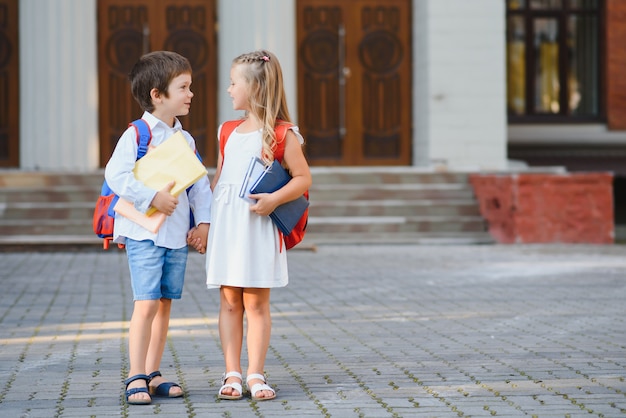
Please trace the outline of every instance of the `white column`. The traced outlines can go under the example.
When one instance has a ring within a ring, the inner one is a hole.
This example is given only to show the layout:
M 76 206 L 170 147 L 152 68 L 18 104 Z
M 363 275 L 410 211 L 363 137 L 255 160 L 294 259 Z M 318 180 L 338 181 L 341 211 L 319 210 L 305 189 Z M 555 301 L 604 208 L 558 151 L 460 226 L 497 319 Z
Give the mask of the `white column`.
M 505 2 L 498 0 L 413 0 L 414 40 L 414 165 L 428 167 L 443 167 L 453 170 L 486 170 L 506 168 L 506 138 L 505 11 Z
M 20 95 L 20 168 L 26 170 L 86 171 L 98 168 L 99 151 L 98 138 L 97 28 L 96 17 L 96 0 L 19 0 Z
M 218 7 L 219 32 L 218 79 L 218 96 L 219 122 L 239 117 L 242 113 L 232 110 L 232 102 L 226 91 L 228 87 L 230 78 L 229 74 L 232 61 L 238 55 L 260 49 L 268 49 L 278 57 L 282 67 L 289 110 L 292 118 L 297 121 L 297 87 L 296 70 L 297 66 L 296 47 L 296 9 L 295 0 L 267 0 L 261 1 L 239 0 L 219 0 Z

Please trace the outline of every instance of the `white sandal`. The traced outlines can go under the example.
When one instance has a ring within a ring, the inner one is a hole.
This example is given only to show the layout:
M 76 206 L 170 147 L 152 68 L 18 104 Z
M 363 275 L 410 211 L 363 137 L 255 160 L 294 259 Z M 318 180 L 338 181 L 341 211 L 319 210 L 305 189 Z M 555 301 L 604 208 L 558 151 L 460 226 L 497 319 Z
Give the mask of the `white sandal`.
M 276 394 L 275 390 L 266 384 L 266 379 L 264 375 L 260 374 L 249 374 L 246 379 L 246 383 L 250 391 L 252 400 L 259 401 L 270 400 L 275 398 Z M 271 391 L 272 395 L 268 397 L 257 397 L 256 394 L 257 393 L 264 390 Z M 259 383 L 255 384 L 250 388 L 249 381 L 256 379 L 263 380 L 263 384 Z
M 243 384 L 243 379 L 241 373 L 235 371 L 231 371 L 233 372 L 224 373 L 222 377 L 222 385 L 218 392 L 218 398 L 228 400 L 238 400 L 243 397 L 243 393 L 242 384 L 237 382 L 230 383 L 226 383 L 226 380 L 231 377 L 235 377 L 239 379 Z M 230 388 L 234 390 L 239 392 L 239 395 L 226 395 L 222 393 L 225 388 Z

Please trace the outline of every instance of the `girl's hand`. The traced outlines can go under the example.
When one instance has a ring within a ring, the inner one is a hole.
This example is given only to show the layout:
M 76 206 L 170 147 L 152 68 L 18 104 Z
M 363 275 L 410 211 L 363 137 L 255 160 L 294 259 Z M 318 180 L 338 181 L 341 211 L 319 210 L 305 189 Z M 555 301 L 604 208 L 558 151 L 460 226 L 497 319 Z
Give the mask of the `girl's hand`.
M 255 213 L 261 216 L 267 216 L 274 211 L 278 204 L 272 193 L 261 193 L 259 194 L 255 194 L 247 195 L 251 198 L 256 200 L 256 203 L 250 206 L 250 211 Z
M 302 147 L 294 133 L 291 131 L 287 131 L 284 155 L 284 161 L 287 165 L 292 179 L 284 186 L 280 189 L 272 193 L 250 194 L 249 197 L 256 200 L 256 203 L 250 206 L 250 211 L 262 216 L 267 216 L 271 213 L 280 205 L 298 198 L 310 187 L 312 180 L 309 167 L 303 154 Z

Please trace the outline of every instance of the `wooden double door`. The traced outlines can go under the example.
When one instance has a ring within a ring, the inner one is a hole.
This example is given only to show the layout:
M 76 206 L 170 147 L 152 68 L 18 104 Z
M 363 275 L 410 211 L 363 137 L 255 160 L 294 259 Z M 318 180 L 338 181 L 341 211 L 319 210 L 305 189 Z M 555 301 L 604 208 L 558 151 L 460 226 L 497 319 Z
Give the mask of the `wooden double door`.
M 128 74 L 134 63 L 145 53 L 155 50 L 168 50 L 177 52 L 189 59 L 193 70 L 192 91 L 198 93 L 194 96 L 190 114 L 181 118 L 184 128 L 194 135 L 197 147 L 207 166 L 216 163 L 217 102 L 216 97 L 217 75 L 216 0 L 98 0 L 98 52 L 100 163 L 103 167 L 108 160 L 120 136 L 130 121 L 141 116 L 142 112 L 130 92 Z
M 298 123 L 307 141 L 307 158 L 312 165 L 346 166 L 353 165 L 409 165 L 411 161 L 411 0 L 297 0 L 297 43 Z M 142 53 L 157 49 L 174 50 L 189 58 L 194 69 L 192 90 L 199 92 L 194 98 L 190 115 L 183 119 L 183 124 L 195 137 L 206 165 L 214 165 L 217 157 L 214 137 L 217 126 L 217 70 L 215 22 L 216 0 L 98 0 L 101 164 L 105 165 L 124 125 L 141 113 L 129 92 L 127 73 Z
M 411 119 L 411 38 L 411 0 L 297 0 L 298 94 L 298 123 L 307 141 L 307 158 L 313 165 L 407 165 L 411 163 L 412 126 Z
M 18 30 L 18 0 L 0 0 L 0 167 L 17 167 L 19 163 L 19 53 Z
M 411 163 L 411 0 L 297 0 L 297 65 L 299 124 L 307 140 L 307 157 L 312 165 L 407 165 Z M 196 138 L 198 148 L 207 166 L 215 165 L 217 157 L 215 134 L 217 127 L 217 71 L 216 0 L 98 0 L 98 53 L 100 164 L 105 165 L 120 135 L 130 121 L 142 114 L 130 93 L 128 74 L 132 66 L 143 53 L 160 49 L 173 50 L 187 57 L 192 64 L 194 97 L 190 114 L 183 118 L 183 124 Z M 0 42 L 7 48 L 0 48 L 0 81 L 8 88 L 0 90 L 0 166 L 16 167 L 19 163 L 19 94 L 17 81 L 19 74 L 17 56 L 17 0 L 0 0 Z

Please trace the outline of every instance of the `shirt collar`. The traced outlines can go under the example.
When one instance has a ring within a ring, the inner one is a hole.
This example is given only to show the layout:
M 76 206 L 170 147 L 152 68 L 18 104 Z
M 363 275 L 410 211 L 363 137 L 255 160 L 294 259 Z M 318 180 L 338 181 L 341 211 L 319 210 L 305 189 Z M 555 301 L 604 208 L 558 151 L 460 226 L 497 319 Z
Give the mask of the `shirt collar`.
M 153 129 L 160 124 L 164 128 L 176 130 L 182 130 L 182 125 L 178 118 L 175 118 L 175 122 L 173 127 L 168 126 L 162 121 L 153 115 L 149 112 L 145 111 L 142 116 L 142 119 L 146 120 L 151 129 Z

